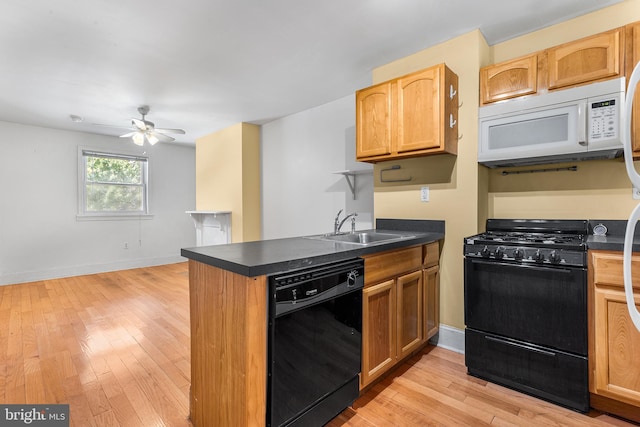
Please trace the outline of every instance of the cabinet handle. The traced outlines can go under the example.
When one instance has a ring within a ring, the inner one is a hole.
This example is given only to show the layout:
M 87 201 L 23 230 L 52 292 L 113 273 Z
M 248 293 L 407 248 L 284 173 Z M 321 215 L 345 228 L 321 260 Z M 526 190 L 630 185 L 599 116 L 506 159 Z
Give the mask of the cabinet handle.
M 449 125 L 452 130 L 454 127 L 457 123 L 458 122 L 454 119 L 453 114 L 450 114 L 450 118 Z
M 450 87 L 449 96 L 451 101 L 455 96 L 457 94 L 457 90 L 455 89 L 454 89 L 453 85 L 450 85 Z
M 556 353 L 549 351 L 544 350 L 527 345 L 513 342 L 507 341 L 489 336 L 485 336 L 486 340 L 518 348 L 528 351 L 530 351 L 547 356 L 554 357 L 556 356 Z

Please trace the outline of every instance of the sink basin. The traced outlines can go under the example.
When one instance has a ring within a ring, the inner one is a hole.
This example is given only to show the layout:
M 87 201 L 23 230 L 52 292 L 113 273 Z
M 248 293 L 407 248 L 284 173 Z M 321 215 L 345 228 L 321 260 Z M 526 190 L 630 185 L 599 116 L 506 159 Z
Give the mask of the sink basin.
M 360 245 L 368 245 L 385 243 L 415 237 L 415 236 L 402 234 L 384 233 L 372 231 L 365 231 L 367 232 L 362 232 L 339 234 L 327 234 L 315 236 L 308 236 L 307 238 L 319 240 L 330 241 L 341 243 L 346 243 Z

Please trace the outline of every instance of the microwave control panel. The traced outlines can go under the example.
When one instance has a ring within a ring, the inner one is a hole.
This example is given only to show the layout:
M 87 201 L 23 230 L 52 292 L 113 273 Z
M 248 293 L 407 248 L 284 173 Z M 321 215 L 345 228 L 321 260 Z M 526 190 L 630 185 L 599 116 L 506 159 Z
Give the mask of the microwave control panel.
M 620 99 L 616 96 L 607 99 L 603 99 L 595 101 L 590 99 L 588 104 L 589 115 L 588 113 L 589 121 L 589 141 L 594 142 L 613 140 L 618 140 L 620 137 L 619 132 L 621 111 L 620 110 Z

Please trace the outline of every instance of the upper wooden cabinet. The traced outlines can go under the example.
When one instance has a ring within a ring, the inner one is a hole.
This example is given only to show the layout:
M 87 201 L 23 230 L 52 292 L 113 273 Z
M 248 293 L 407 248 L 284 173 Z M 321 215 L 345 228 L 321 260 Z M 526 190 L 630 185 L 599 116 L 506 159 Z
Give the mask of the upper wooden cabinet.
M 523 57 L 482 68 L 480 72 L 481 98 L 481 104 L 485 104 L 518 96 L 532 94 L 537 92 L 537 77 L 538 79 L 537 66 L 538 62 L 536 54 Z
M 640 63 L 640 22 L 626 26 L 627 49 L 626 54 L 626 64 L 627 68 L 626 73 L 627 77 L 629 78 L 636 64 Z M 640 156 L 640 87 L 638 87 L 634 98 L 634 108 L 632 112 L 632 134 L 631 136 L 633 145 L 634 157 L 637 160 Z
M 483 105 L 506 99 L 545 92 L 623 76 L 624 72 L 625 44 L 626 32 L 624 27 L 563 44 L 518 58 L 483 67 L 480 71 L 480 104 Z
M 621 43 L 624 39 L 624 29 L 620 28 L 575 41 L 563 44 L 547 50 L 549 89 L 556 89 L 609 78 L 619 77 L 623 74 L 624 52 Z
M 356 158 L 360 161 L 374 162 L 400 158 L 443 153 L 457 154 L 457 120 L 458 98 L 457 94 L 458 78 L 444 63 L 399 78 L 357 91 L 356 96 Z
M 393 125 L 392 120 L 392 89 L 393 85 L 390 81 L 358 91 L 356 95 L 356 124 L 357 132 L 356 136 L 357 146 L 357 159 L 364 158 L 391 155 L 392 129 Z

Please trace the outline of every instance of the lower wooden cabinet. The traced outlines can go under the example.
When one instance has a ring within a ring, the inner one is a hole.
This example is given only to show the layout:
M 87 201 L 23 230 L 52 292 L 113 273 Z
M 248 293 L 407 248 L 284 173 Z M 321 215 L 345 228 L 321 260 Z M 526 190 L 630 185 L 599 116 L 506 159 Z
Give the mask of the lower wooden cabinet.
M 435 244 L 420 246 L 368 256 L 365 256 L 365 287 L 363 291 L 362 363 L 361 382 L 361 389 L 369 385 L 426 343 L 429 338 L 437 333 L 439 320 L 439 276 L 438 257 L 439 245 Z
M 396 336 L 395 321 L 396 309 L 395 304 L 396 294 L 395 278 L 364 289 L 363 294 L 362 361 L 361 386 L 366 386 L 396 363 Z
M 589 251 L 589 359 L 591 406 L 597 409 L 622 416 L 640 423 L 640 332 L 634 326 L 628 313 L 624 290 L 621 252 Z M 640 309 L 640 255 L 632 257 L 632 269 L 635 303 Z

